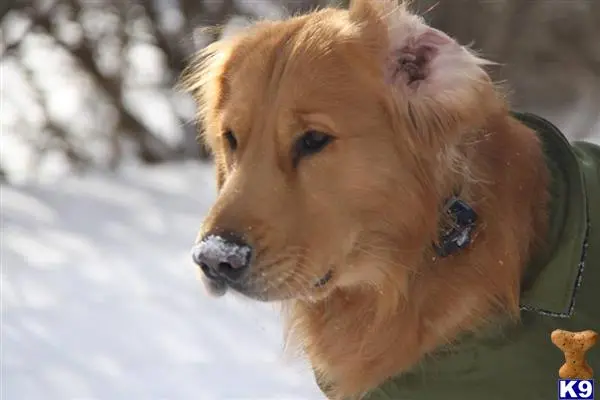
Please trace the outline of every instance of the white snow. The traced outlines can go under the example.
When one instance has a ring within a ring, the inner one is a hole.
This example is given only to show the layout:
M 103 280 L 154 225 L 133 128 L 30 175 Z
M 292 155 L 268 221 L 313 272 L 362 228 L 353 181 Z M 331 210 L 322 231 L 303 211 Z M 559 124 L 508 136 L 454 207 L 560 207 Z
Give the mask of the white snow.
M 129 167 L 114 175 L 96 173 L 78 177 L 68 177 L 51 184 L 1 186 L 2 245 L 1 250 L 1 398 L 7 400 L 45 400 L 86 399 L 102 400 L 207 399 L 323 399 L 306 364 L 283 359 L 280 322 L 273 306 L 227 295 L 217 299 L 205 295 L 190 256 L 190 249 L 203 216 L 215 196 L 211 167 L 192 162 L 153 168 Z
M 239 258 L 244 259 L 250 254 L 250 247 L 245 246 L 243 247 L 225 241 L 222 237 L 214 235 L 210 235 L 195 246 L 194 251 L 203 253 L 208 257 L 212 259 L 235 259 Z

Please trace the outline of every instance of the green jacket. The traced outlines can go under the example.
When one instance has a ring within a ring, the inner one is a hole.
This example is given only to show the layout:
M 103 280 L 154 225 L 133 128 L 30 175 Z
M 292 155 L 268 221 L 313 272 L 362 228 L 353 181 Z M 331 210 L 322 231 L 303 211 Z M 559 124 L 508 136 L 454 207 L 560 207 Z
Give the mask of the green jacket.
M 552 175 L 551 193 L 552 197 L 549 239 L 553 250 L 546 259 L 531 265 L 530 283 L 521 295 L 521 322 L 500 333 L 481 337 L 465 337 L 456 345 L 440 350 L 432 357 L 428 357 L 412 370 L 388 381 L 369 393 L 364 399 L 371 400 L 545 400 L 558 398 L 558 370 L 564 362 L 563 353 L 550 341 L 550 333 L 555 329 L 578 331 L 593 329 L 600 332 L 600 147 L 584 142 L 569 143 L 556 127 L 543 119 L 530 114 L 514 113 L 516 117 L 538 133 L 543 143 L 548 165 Z M 600 343 L 588 351 L 586 358 L 596 375 L 600 377 Z

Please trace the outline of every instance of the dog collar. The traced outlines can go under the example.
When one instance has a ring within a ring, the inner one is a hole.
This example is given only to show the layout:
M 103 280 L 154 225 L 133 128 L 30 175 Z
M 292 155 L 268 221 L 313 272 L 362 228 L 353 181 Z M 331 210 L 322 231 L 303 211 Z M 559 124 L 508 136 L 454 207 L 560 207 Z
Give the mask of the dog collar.
M 455 253 L 469 246 L 472 240 L 472 235 L 478 216 L 472 207 L 463 200 L 455 196 L 451 196 L 444 205 L 444 211 L 450 219 L 449 226 L 442 228 L 438 239 L 438 243 L 434 243 L 434 248 L 439 257 L 445 257 Z

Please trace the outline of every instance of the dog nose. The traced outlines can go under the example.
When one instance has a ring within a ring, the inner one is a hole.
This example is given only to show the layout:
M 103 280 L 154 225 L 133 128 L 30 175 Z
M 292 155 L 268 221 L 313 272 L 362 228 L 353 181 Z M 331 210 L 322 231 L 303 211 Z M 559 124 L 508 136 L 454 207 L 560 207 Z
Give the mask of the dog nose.
M 202 270 L 207 277 L 217 280 L 236 281 L 242 277 L 249 268 L 252 248 L 232 234 L 209 234 L 202 239 L 192 250 L 192 257 L 194 261 Z

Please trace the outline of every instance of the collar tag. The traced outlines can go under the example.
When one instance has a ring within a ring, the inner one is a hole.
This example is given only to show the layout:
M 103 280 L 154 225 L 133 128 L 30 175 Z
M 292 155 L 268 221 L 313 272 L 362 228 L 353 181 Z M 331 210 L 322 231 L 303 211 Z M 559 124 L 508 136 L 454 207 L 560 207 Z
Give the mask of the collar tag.
M 440 257 L 445 257 L 469 246 L 472 240 L 471 235 L 474 229 L 478 216 L 476 212 L 464 201 L 453 195 L 445 204 L 445 211 L 451 218 L 451 222 L 449 227 L 441 230 L 439 239 L 439 243 L 434 246 L 437 253 Z

